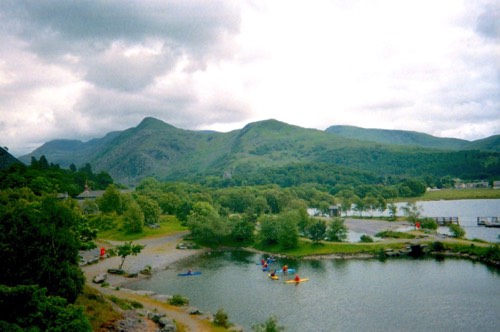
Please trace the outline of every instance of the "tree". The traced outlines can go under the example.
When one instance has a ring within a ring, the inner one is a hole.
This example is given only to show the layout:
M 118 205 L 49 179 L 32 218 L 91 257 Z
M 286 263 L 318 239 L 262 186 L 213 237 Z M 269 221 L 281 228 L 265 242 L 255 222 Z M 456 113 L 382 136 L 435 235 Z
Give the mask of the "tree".
M 92 331 L 92 327 L 79 306 L 69 305 L 65 299 L 57 296 L 47 296 L 45 288 L 40 288 L 35 285 L 22 285 L 11 287 L 0 285 L 0 330 L 5 331 L 43 331 L 62 332 L 66 331 L 83 332 L 88 332 Z
M 143 195 L 139 195 L 136 200 L 140 207 L 144 216 L 144 224 L 149 225 L 153 225 L 158 223 L 160 218 L 161 213 L 161 209 L 157 202 L 149 197 Z
M 328 229 L 326 234 L 327 240 L 335 242 L 341 242 L 346 240 L 347 239 L 348 231 L 347 226 L 345 226 L 344 221 L 343 219 L 338 218 L 334 218 L 329 225 Z
M 277 221 L 271 216 L 266 216 L 260 219 L 260 227 L 259 238 L 262 243 L 270 245 L 277 244 L 278 242 L 279 226 Z
M 389 212 L 390 220 L 395 221 L 397 218 L 397 213 L 398 207 L 394 203 L 390 203 L 388 206 Z
M 297 223 L 297 217 L 296 211 L 291 211 L 287 213 L 282 215 L 278 219 L 278 243 L 285 249 L 290 249 L 294 248 L 298 246 L 299 234 Z
M 326 226 L 326 222 L 323 220 L 317 220 L 312 224 L 311 224 L 307 231 L 308 231 L 309 237 L 313 242 L 318 243 L 324 239 L 326 234 L 327 227 Z
M 125 230 L 131 233 L 139 233 L 143 230 L 144 220 L 145 220 L 144 215 L 139 205 L 133 199 L 128 205 L 127 209 L 123 215 L 123 223 Z
M 121 257 L 121 262 L 118 268 L 120 270 L 121 270 L 124 264 L 125 259 L 130 255 L 131 255 L 135 256 L 139 254 L 145 246 L 144 245 L 134 244 L 131 242 L 126 242 L 125 244 L 116 246 L 117 255 Z
M 230 234 L 230 228 L 227 220 L 221 218 L 217 212 L 209 203 L 203 202 L 198 202 L 193 205 L 193 208 L 187 219 L 187 225 L 191 232 L 192 237 L 196 240 L 209 244 L 219 244 L 224 238 Z
M 98 200 L 98 204 L 100 209 L 103 213 L 117 212 L 116 213 L 120 214 L 123 212 L 122 199 L 121 195 L 119 191 L 115 185 L 109 185 L 103 194 Z
M 243 242 L 252 241 L 254 237 L 255 224 L 246 214 L 242 217 L 238 217 L 230 218 L 231 232 L 231 237 L 234 241 L 239 242 Z
M 78 265 L 79 261 L 79 250 L 82 245 L 79 225 L 84 222 L 79 211 L 71 200 L 60 201 L 54 196 L 45 195 L 40 197 L 35 196 L 29 189 L 17 189 L 0 191 L 0 262 L 2 262 L 2 273 L 0 273 L 0 283 L 10 286 L 14 286 L 18 284 L 31 284 L 47 288 L 48 294 L 60 296 L 73 303 L 82 289 L 84 282 L 84 276 Z
M 408 202 L 402 209 L 409 222 L 411 222 L 414 224 L 420 219 L 421 215 L 420 211 L 420 207 L 417 206 L 416 203 L 410 202 Z

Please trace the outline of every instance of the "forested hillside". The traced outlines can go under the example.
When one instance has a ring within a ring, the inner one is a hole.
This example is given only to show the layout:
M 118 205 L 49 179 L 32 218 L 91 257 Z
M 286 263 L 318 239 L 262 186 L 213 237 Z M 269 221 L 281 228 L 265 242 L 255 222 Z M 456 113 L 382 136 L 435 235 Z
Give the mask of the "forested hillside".
M 20 160 L 27 162 L 32 156 L 39 158 L 42 154 L 65 168 L 74 162 L 80 167 L 82 162 L 89 162 L 96 171 L 106 170 L 117 182 L 135 185 L 143 178 L 151 176 L 161 180 L 179 180 L 200 181 L 208 178 L 236 185 L 256 183 L 291 183 L 296 184 L 312 182 L 335 184 L 345 182 L 345 174 L 369 174 L 368 178 L 377 178 L 379 182 L 399 180 L 409 177 L 458 177 L 466 179 L 497 179 L 500 175 L 500 153 L 492 151 L 498 148 L 498 136 L 477 143 L 477 150 L 461 150 L 457 147 L 468 142 L 454 139 L 442 139 L 423 134 L 407 132 L 397 132 L 399 139 L 392 139 L 393 143 L 404 142 L 416 142 L 420 145 L 427 144 L 429 148 L 408 145 L 382 144 L 359 139 L 348 138 L 328 132 L 294 126 L 274 120 L 268 120 L 248 124 L 244 128 L 226 133 L 184 130 L 172 126 L 154 118 L 146 118 L 136 127 L 120 132 L 111 133 L 103 138 L 84 143 L 77 141 L 51 141 Z M 305 173 L 297 172 L 296 165 L 302 165 Z M 479 149 L 486 145 L 490 151 Z

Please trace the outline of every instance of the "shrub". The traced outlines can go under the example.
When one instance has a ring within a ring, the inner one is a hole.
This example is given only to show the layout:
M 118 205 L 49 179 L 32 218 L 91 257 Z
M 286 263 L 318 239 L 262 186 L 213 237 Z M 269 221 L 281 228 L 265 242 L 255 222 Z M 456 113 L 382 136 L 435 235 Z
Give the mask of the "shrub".
M 437 223 L 434 219 L 430 218 L 422 218 L 424 219 L 420 220 L 421 227 L 424 229 L 430 229 L 435 230 L 438 228 L 438 224 Z
M 432 244 L 432 250 L 436 252 L 439 252 L 444 251 L 445 248 L 443 243 L 438 241 L 433 243 Z
M 465 235 L 465 231 L 460 225 L 454 224 L 450 224 L 449 227 L 450 232 L 451 232 L 453 237 L 458 238 L 463 238 Z
M 230 327 L 229 317 L 228 316 L 226 312 L 222 308 L 218 310 L 214 317 L 214 324 L 226 328 Z
M 375 235 L 376 237 L 385 238 L 408 239 L 416 238 L 415 237 L 415 235 L 409 233 L 392 231 L 383 231 L 381 232 L 380 232 Z
M 189 299 L 186 298 L 180 295 L 176 294 L 170 299 L 169 299 L 168 303 L 175 306 L 183 306 L 189 304 Z
M 371 236 L 363 234 L 360 238 L 360 242 L 367 243 L 373 242 L 373 238 Z

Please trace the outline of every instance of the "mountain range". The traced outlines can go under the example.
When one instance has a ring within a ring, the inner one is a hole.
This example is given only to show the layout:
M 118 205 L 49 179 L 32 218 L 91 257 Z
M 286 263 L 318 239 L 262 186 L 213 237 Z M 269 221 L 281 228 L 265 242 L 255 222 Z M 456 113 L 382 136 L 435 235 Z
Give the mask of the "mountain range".
M 377 176 L 457 176 L 490 178 L 500 176 L 500 134 L 472 142 L 453 138 L 439 138 L 423 133 L 395 130 L 367 129 L 349 126 L 332 126 L 324 131 L 299 127 L 271 119 L 247 124 L 244 128 L 225 133 L 210 131 L 197 131 L 180 129 L 154 118 L 147 117 L 138 126 L 121 131 L 112 132 L 103 137 L 86 142 L 60 139 L 47 142 L 29 154 L 18 158 L 28 165 L 32 157 L 38 158 L 44 154 L 49 162 L 65 167 L 74 164 L 79 167 L 89 163 L 94 171 L 107 171 L 117 182 L 134 185 L 143 178 L 152 176 L 162 180 L 185 180 L 210 176 L 236 178 L 247 181 L 272 170 L 274 175 L 297 165 L 326 165 L 330 167 L 342 167 L 356 171 L 369 172 Z

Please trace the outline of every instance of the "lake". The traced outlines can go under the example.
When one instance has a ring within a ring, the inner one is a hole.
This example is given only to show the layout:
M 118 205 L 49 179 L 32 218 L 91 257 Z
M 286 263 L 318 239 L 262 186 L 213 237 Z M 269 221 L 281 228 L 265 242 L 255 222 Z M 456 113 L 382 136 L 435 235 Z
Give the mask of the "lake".
M 139 281 L 128 286 L 133 289 L 153 290 L 160 294 L 181 295 L 188 297 L 192 306 L 214 313 L 221 308 L 228 314 L 231 321 L 243 326 L 250 332 L 252 324 L 262 323 L 272 315 L 276 315 L 279 324 L 286 327 L 286 331 L 487 331 L 498 331 L 500 327 L 500 271 L 468 260 L 450 259 L 442 260 L 428 259 L 391 259 L 386 261 L 353 259 L 349 260 L 302 260 L 280 259 L 272 267 L 280 268 L 284 264 L 297 268 L 299 276 L 311 279 L 301 284 L 284 284 L 282 275 L 278 281 L 270 280 L 257 264 L 263 256 L 243 251 L 226 251 L 199 255 L 180 261 L 166 270 L 153 275 L 150 279 Z M 180 277 L 176 274 L 189 269 L 203 272 L 198 276 Z
M 477 226 L 477 217 L 489 217 L 496 216 L 500 217 L 500 199 L 472 199 L 470 200 L 462 200 L 420 201 L 416 202 L 423 217 L 459 217 L 460 224 L 466 232 L 466 238 L 471 239 L 477 238 L 491 242 L 495 242 L 500 241 L 499 237 L 500 233 L 500 228 L 489 228 L 482 226 Z M 398 209 L 398 216 L 404 215 L 401 209 L 407 203 L 397 203 Z M 388 211 L 384 211 L 384 213 L 374 212 L 374 216 L 389 216 Z M 448 228 L 446 227 L 440 227 L 438 232 L 447 234 Z M 350 211 L 350 215 L 356 216 L 355 211 Z M 365 212 L 363 215 L 370 215 Z

